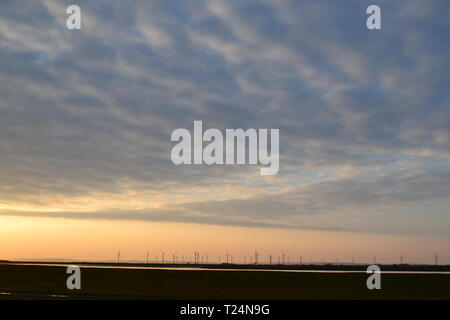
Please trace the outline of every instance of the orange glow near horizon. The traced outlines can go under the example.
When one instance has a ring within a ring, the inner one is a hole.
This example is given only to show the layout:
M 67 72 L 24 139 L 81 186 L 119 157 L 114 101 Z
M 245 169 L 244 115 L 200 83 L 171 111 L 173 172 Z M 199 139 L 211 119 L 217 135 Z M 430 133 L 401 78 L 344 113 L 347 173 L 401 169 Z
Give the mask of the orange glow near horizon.
M 269 254 L 273 255 L 275 263 L 283 250 L 291 257 L 291 262 L 298 262 L 301 254 L 304 263 L 325 261 L 335 262 L 337 258 L 341 262 L 351 262 L 352 258 L 357 262 L 371 263 L 376 255 L 378 263 L 398 263 L 400 254 L 404 256 L 405 262 L 414 263 L 433 263 L 434 252 L 440 253 L 440 263 L 450 263 L 450 257 L 444 255 L 448 250 L 450 239 L 446 237 L 429 237 L 363 233 L 257 228 L 192 224 L 187 223 L 150 222 L 114 220 L 88 220 L 56 218 L 1 216 L 0 221 L 0 260 L 33 259 L 58 259 L 111 261 L 115 259 L 117 250 L 121 249 L 122 261 L 144 261 L 148 251 L 152 262 L 157 255 L 160 262 L 163 250 L 168 263 L 174 253 L 180 261 L 183 255 L 186 261 L 197 251 L 204 255 L 208 254 L 210 262 L 224 261 L 227 250 L 234 256 L 234 262 L 243 262 L 244 256 L 248 259 L 257 250 L 261 256 L 260 261 L 268 261 Z

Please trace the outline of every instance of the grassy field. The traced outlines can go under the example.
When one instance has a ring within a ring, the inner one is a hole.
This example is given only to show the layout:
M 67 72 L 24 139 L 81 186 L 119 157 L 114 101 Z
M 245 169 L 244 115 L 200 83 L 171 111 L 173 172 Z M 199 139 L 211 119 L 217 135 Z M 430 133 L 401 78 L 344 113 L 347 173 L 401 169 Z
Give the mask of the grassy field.
M 67 290 L 66 285 L 67 276 L 65 267 L 51 266 L 26 266 L 0 265 L 0 299 L 112 299 L 282 299 L 294 300 L 299 299 L 450 299 L 450 275 L 430 274 L 382 274 L 382 290 L 367 290 L 366 285 L 367 274 L 363 274 L 267 272 L 235 271 L 190 271 L 168 270 L 101 269 L 81 267 L 82 290 Z M 60 295 L 69 297 L 57 297 Z

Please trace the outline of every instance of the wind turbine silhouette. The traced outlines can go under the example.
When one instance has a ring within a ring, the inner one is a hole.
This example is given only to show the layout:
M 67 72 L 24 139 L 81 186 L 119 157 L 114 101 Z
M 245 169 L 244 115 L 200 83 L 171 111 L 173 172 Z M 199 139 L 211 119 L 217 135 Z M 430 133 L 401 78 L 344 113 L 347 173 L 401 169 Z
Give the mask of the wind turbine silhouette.
M 194 253 L 194 264 L 197 264 L 198 260 L 198 254 L 199 254 L 196 250 Z
M 256 247 L 255 250 L 255 265 L 259 264 L 258 263 L 258 256 L 259 256 Z

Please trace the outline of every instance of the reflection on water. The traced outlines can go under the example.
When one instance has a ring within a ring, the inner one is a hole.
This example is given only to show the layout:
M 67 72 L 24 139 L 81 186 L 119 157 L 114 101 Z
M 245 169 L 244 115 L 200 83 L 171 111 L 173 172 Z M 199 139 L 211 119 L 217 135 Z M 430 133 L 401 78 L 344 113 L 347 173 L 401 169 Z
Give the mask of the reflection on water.
M 127 266 L 91 265 L 87 265 L 79 264 L 79 268 L 110 269 L 126 269 L 149 270 L 168 270 L 191 271 L 239 271 L 270 272 L 280 272 L 303 273 L 336 273 L 340 274 L 349 273 L 366 273 L 366 270 L 297 270 L 275 269 L 256 269 L 246 268 L 248 269 L 240 268 L 214 268 L 197 266 L 199 267 L 167 267 Z M 382 273 L 387 274 L 450 274 L 448 271 L 381 271 Z M 31 263 L 12 263 L 8 265 L 12 265 L 46 266 L 50 267 L 54 266 L 59 267 L 66 267 L 74 264 Z
M 12 296 L 23 295 L 29 296 L 33 296 L 36 298 L 43 296 L 43 297 L 60 298 L 66 298 L 70 297 L 68 295 L 56 294 L 51 294 L 36 292 L 22 292 L 18 291 L 20 292 L 0 292 L 0 295 Z

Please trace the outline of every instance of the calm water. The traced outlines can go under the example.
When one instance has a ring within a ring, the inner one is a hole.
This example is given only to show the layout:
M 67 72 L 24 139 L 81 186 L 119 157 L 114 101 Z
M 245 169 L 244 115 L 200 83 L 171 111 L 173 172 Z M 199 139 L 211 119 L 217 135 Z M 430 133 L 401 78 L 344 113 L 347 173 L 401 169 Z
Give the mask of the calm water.
M 272 269 L 250 269 L 252 268 L 244 269 L 211 268 L 193 267 L 166 267 L 126 266 L 116 266 L 94 265 L 79 265 L 80 268 L 109 269 L 127 269 L 150 270 L 169 270 L 192 271 L 243 271 L 266 272 L 280 272 L 303 273 L 332 273 L 330 274 L 339 273 L 343 274 L 346 273 L 367 273 L 363 270 L 360 271 L 356 270 L 294 270 Z M 446 274 L 450 275 L 450 272 L 442 271 L 383 271 L 382 269 L 381 273 L 388 274 Z M 73 264 L 68 263 L 66 264 L 26 263 L 11 263 L 7 265 L 18 265 L 41 266 L 47 266 L 66 267 Z

